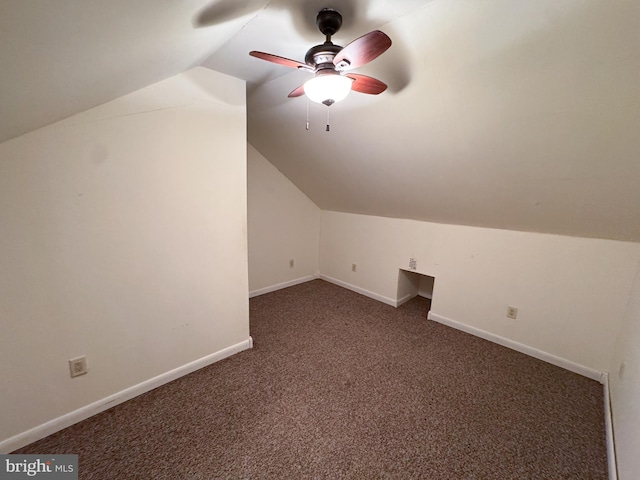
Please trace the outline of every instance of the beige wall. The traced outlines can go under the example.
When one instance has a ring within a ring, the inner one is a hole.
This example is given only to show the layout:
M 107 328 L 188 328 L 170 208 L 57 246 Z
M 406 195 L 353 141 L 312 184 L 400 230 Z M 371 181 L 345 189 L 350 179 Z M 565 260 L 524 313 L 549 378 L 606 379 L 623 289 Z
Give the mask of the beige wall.
M 432 312 L 442 317 L 527 346 L 596 371 L 608 371 L 615 341 L 630 291 L 640 253 L 640 244 L 449 225 L 322 211 L 320 269 L 322 276 L 356 287 L 363 292 L 390 303 L 398 300 L 398 269 L 407 269 L 410 256 L 417 260 L 417 272 L 435 277 Z M 506 318 L 506 310 L 509 305 L 519 308 L 517 321 Z M 351 263 L 358 263 L 357 273 L 351 271 Z
M 248 238 L 249 260 L 249 287 L 252 295 L 269 292 L 274 289 L 310 279 L 318 274 L 318 266 L 320 227 L 320 209 L 254 148 L 249 144 L 248 149 Z M 294 259 L 294 267 L 290 268 L 290 259 Z
M 619 474 L 620 480 L 633 480 L 637 478 L 640 472 L 640 419 L 640 265 L 639 265 L 632 293 L 624 319 L 622 328 L 617 340 L 609 377 L 611 396 L 613 423 Z
M 198 68 L 46 127 L 0 144 L 0 376 L 3 385 L 0 400 L 0 442 L 4 449 L 20 446 L 6 440 L 160 375 L 249 340 L 246 223 L 246 136 L 245 87 L 242 81 L 204 69 Z M 90 373 L 71 380 L 67 359 L 86 354 Z

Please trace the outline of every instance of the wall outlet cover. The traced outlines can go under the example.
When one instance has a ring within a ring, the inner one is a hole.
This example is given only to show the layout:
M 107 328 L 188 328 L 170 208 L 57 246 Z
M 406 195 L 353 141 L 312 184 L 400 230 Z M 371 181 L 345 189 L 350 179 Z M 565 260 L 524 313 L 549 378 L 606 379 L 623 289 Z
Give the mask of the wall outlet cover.
M 86 360 L 86 356 L 83 356 L 68 360 L 69 361 L 70 374 L 72 378 L 88 373 L 87 363 Z

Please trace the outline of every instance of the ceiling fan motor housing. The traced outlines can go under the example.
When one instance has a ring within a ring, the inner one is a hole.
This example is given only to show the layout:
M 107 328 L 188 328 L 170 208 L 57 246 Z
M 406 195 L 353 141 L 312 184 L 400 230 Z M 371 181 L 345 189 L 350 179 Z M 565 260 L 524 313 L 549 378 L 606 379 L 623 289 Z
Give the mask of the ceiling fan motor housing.
M 319 69 L 326 68 L 334 69 L 333 60 L 342 47 L 329 42 L 324 43 L 310 48 L 305 55 L 305 63 Z

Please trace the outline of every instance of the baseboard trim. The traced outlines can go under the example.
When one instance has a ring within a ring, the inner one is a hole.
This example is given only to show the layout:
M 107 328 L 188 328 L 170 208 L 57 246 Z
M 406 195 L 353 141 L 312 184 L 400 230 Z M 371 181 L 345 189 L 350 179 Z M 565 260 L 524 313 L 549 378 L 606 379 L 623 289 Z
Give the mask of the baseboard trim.
M 253 341 L 250 336 L 247 340 L 231 346 L 167 372 L 116 393 L 47 422 L 0 442 L 0 453 L 9 453 L 99 413 L 133 398 L 195 371 L 245 350 L 252 348 Z
M 608 464 L 608 476 L 609 480 L 617 480 L 618 477 L 617 472 L 617 463 L 613 431 L 613 425 L 612 412 L 610 398 L 610 392 L 608 374 L 603 372 L 604 407 L 605 423 L 605 433 Z
M 334 284 L 355 292 L 376 300 L 389 305 L 396 307 L 398 306 L 398 300 L 392 299 L 378 294 L 362 288 L 334 278 L 321 274 L 320 274 L 319 278 Z
M 249 292 L 249 298 L 252 298 L 261 295 L 273 292 L 278 290 L 314 280 L 319 278 L 318 274 L 314 275 L 311 275 L 295 279 L 270 286 L 254 290 Z
M 492 342 L 520 352 L 568 370 L 586 377 L 603 383 L 604 379 L 604 372 L 596 370 L 549 353 L 483 330 L 479 329 L 449 318 L 442 316 L 430 311 L 427 317 L 430 320 L 446 325 Z

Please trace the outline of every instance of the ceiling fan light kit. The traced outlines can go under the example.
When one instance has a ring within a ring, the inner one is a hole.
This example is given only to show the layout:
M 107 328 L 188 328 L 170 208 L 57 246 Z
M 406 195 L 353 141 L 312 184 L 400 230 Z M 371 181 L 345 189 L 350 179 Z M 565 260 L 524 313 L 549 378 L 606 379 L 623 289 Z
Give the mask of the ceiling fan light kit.
M 311 101 L 329 106 L 346 98 L 352 87 L 353 79 L 334 72 L 325 74 L 318 75 L 306 82 L 303 87 L 304 92 Z
M 343 48 L 331 42 L 331 38 L 340 28 L 342 24 L 342 15 L 334 9 L 322 9 L 317 16 L 316 23 L 320 31 L 325 35 L 326 39 L 324 43 L 311 47 L 306 53 L 304 63 L 270 54 L 251 50 L 250 55 L 273 63 L 314 73 L 315 77 L 293 91 L 287 96 L 291 98 L 306 95 L 311 101 L 329 106 L 344 99 L 351 90 L 367 94 L 379 94 L 386 90 L 387 85 L 377 79 L 360 74 L 346 73 L 353 69 L 366 64 L 373 60 L 386 51 L 391 45 L 391 39 L 381 31 L 376 30 L 364 35 L 353 41 Z

